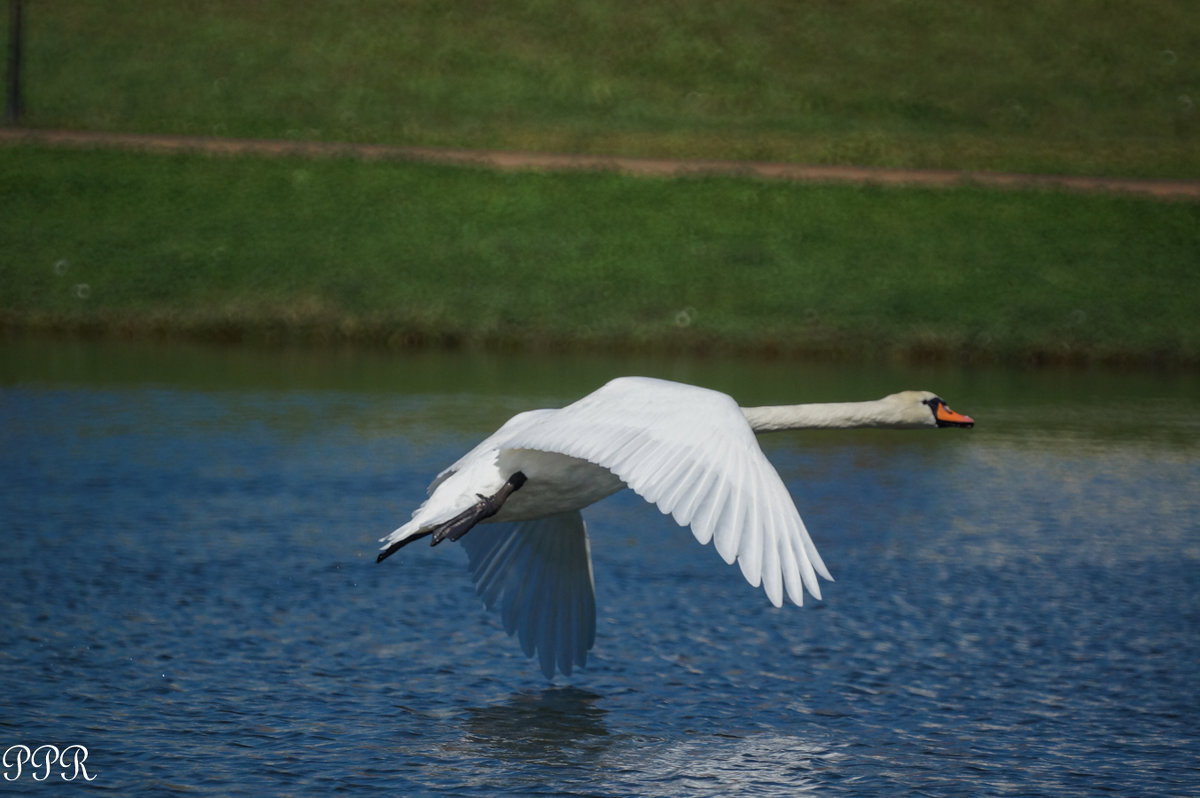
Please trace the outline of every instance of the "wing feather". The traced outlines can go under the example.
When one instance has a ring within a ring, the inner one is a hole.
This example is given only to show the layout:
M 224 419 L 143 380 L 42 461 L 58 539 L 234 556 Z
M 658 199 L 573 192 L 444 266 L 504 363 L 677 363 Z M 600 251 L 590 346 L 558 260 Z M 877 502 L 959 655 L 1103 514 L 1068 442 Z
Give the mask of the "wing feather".
M 722 509 L 722 518 L 718 523 L 744 530 L 739 546 L 738 561 L 743 574 L 752 586 L 759 587 L 761 580 L 764 545 L 764 531 L 759 527 L 746 524 L 742 519 L 748 504 L 745 490 L 732 490 L 726 504 Z M 744 471 L 743 457 L 738 456 L 733 463 L 736 474 L 733 478 L 735 484 L 740 484 L 740 476 Z
M 628 377 L 615 380 L 575 403 L 537 418 L 537 423 L 524 425 L 507 438 L 507 446 L 555 452 L 583 459 L 609 469 L 637 493 L 683 525 L 689 525 L 700 544 L 712 542 L 725 562 L 738 561 L 747 580 L 754 586 L 761 584 L 772 604 L 781 605 L 785 587 L 788 597 L 797 604 L 803 601 L 803 588 L 820 598 L 816 574 L 830 578 L 783 482 L 764 454 L 739 407 L 728 395 L 698 387 L 648 378 Z
M 736 504 L 730 497 L 730 483 L 728 477 L 720 471 L 714 471 L 709 474 L 710 484 L 704 490 L 711 493 L 711 499 L 698 506 L 692 518 L 691 525 L 694 529 L 702 530 L 705 534 L 722 526 L 721 519 L 726 513 L 727 509 L 733 508 Z M 731 523 L 724 526 L 732 526 Z
M 772 604 L 780 607 L 782 603 L 782 566 L 780 549 L 784 542 L 778 524 L 777 514 L 774 507 L 767 506 L 763 515 L 763 530 L 765 555 L 762 570 L 763 588 Z
M 802 556 L 798 557 L 797 546 L 794 545 L 793 534 L 782 534 L 779 540 L 781 590 L 781 600 L 783 591 L 794 603 L 803 604 L 804 592 L 800 585 L 807 584 L 803 579 L 803 569 L 806 564 Z M 819 598 L 819 589 L 814 595 Z
M 587 654 L 595 641 L 595 607 L 594 586 L 586 529 L 579 513 L 572 511 L 529 521 L 478 525 L 458 542 L 466 549 L 477 592 L 488 609 L 499 614 L 507 634 L 516 634 L 525 654 L 536 659 L 547 678 L 552 678 L 556 669 L 567 675 L 586 664 Z
M 516 615 L 517 634 L 526 656 L 533 657 L 540 647 L 540 633 L 543 628 L 542 616 L 546 614 L 548 609 L 543 583 L 546 576 L 545 570 L 527 566 L 522 569 L 525 574 L 525 582 L 518 594 L 522 603 L 517 606 L 525 610 Z
M 672 507 L 671 513 L 679 524 L 685 526 L 692 525 L 700 509 L 707 503 L 712 503 L 711 489 L 714 475 L 711 463 L 698 460 L 681 480 L 675 498 L 669 502 Z

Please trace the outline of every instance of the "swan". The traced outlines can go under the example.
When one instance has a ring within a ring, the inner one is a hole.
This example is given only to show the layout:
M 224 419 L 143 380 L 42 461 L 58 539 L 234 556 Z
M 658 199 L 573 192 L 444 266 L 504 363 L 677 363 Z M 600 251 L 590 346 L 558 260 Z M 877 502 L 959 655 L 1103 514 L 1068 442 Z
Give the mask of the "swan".
M 459 541 L 465 548 L 476 589 L 488 609 L 500 613 L 507 634 L 516 634 L 527 657 L 536 657 L 546 678 L 583 666 L 595 639 L 594 584 L 588 538 L 580 509 L 627 487 L 691 530 L 701 545 L 711 542 L 727 564 L 737 561 L 751 586 L 762 586 L 773 606 L 781 607 L 784 595 L 801 606 L 805 589 L 817 600 L 821 595 L 817 575 L 832 581 L 783 482 L 758 445 L 754 432 L 791 429 L 880 427 L 895 428 L 973 427 L 973 418 L 954 412 L 936 393 L 906 390 L 875 401 L 740 408 L 729 395 L 701 387 L 647 377 L 620 377 L 562 409 L 541 409 L 519 413 L 434 479 L 427 500 L 414 511 L 410 520 L 382 539 L 377 563 L 419 538 Z

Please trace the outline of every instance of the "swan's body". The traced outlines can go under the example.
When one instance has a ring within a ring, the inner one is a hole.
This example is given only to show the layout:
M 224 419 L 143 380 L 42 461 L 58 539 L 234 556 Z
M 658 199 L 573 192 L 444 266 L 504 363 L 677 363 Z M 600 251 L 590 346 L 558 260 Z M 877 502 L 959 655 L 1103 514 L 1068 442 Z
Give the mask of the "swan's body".
M 478 590 L 487 607 L 501 612 L 507 632 L 518 634 L 527 656 L 537 655 L 546 677 L 584 663 L 594 640 L 595 611 L 590 552 L 580 509 L 627 486 L 690 529 L 703 545 L 711 540 L 726 563 L 737 561 L 752 586 L 762 584 L 771 603 L 781 607 L 784 591 L 795 604 L 802 604 L 805 590 L 820 599 L 818 576 L 832 579 L 810 538 L 784 484 L 757 444 L 754 431 L 807 428 L 972 426 L 972 419 L 952 412 L 934 393 L 908 391 L 871 402 L 739 408 L 732 398 L 717 391 L 650 378 L 619 378 L 565 408 L 521 412 L 438 476 L 412 519 L 385 538 L 381 560 L 410 541 L 432 534 L 435 541 L 462 538 Z

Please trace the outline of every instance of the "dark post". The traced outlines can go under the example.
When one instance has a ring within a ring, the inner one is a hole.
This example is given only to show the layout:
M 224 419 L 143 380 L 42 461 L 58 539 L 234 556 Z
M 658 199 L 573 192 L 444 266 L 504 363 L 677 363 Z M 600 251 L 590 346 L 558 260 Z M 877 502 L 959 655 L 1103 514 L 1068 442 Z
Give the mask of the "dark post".
M 21 0 L 9 0 L 9 32 L 7 97 L 4 118 L 6 125 L 16 125 L 21 115 L 22 105 L 20 92 L 21 84 L 20 78 L 22 37 L 22 9 Z

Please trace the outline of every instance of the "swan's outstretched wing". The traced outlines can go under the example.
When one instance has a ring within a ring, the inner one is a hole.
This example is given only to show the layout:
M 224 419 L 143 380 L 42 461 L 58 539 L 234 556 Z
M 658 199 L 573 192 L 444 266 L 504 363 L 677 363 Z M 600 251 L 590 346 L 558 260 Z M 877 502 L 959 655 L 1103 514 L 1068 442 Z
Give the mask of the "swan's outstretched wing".
M 780 477 L 762 452 L 740 408 L 729 396 L 712 390 L 649 378 L 629 377 L 617 379 L 571 405 L 545 415 L 507 439 L 506 447 L 558 452 L 595 463 L 613 472 L 637 493 L 691 529 L 702 545 L 712 540 L 717 551 L 728 564 L 737 559 L 747 580 L 756 587 L 761 583 L 772 603 L 780 607 L 785 587 L 790 600 L 801 605 L 805 586 L 814 597 L 821 597 L 816 574 L 831 579 Z
M 595 639 L 595 595 L 589 547 L 584 523 L 577 510 L 522 522 L 480 524 L 459 541 L 468 553 L 469 565 L 477 590 L 486 607 L 500 614 L 507 634 L 517 634 L 526 656 L 537 656 L 546 678 L 552 678 L 556 667 L 568 676 L 575 666 L 583 667 Z

